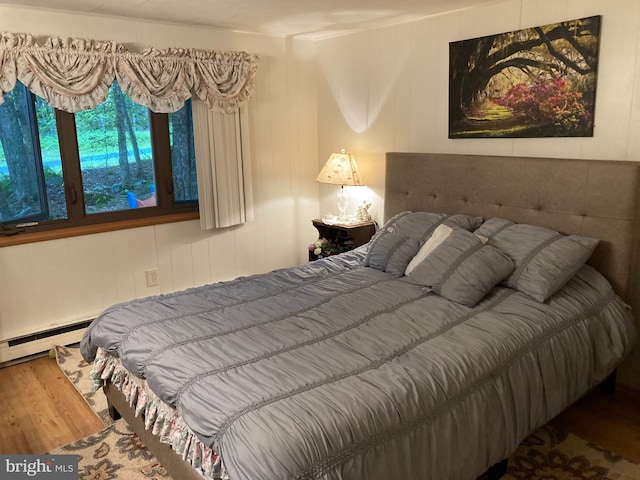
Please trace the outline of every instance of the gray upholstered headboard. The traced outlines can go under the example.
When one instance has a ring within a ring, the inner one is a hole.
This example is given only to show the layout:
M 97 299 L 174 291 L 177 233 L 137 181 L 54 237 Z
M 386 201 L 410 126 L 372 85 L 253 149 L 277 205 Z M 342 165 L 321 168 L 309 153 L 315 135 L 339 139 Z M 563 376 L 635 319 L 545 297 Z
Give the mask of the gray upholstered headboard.
M 639 241 L 638 232 L 640 173 L 640 162 L 582 160 L 393 152 L 386 154 L 385 208 L 385 221 L 396 213 L 407 210 L 470 214 L 487 218 L 497 216 L 517 222 L 544 226 L 564 233 L 596 237 L 601 241 L 589 262 L 608 278 L 620 296 L 633 306 L 637 318 L 640 304 L 638 289 L 637 272 Z

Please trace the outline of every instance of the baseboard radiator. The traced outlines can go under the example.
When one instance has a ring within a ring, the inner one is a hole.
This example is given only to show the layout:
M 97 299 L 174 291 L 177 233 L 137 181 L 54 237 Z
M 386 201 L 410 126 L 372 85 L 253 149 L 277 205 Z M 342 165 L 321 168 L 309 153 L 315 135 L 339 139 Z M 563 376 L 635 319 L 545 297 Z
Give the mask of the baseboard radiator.
M 67 345 L 79 342 L 86 329 L 92 320 L 88 320 L 57 328 L 41 331 L 36 333 L 10 339 L 0 341 L 0 366 L 8 362 L 12 362 L 16 360 L 49 351 L 52 348 L 57 345 Z

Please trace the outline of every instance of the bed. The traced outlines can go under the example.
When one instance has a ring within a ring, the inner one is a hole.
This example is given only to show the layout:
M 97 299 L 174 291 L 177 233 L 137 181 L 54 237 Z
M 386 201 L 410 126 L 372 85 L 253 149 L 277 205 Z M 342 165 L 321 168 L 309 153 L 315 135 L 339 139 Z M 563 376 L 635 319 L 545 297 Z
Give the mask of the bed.
M 123 415 L 174 478 L 285 479 L 428 479 L 473 480 L 487 470 L 496 479 L 505 469 L 504 461 L 525 437 L 612 374 L 632 349 L 637 333 L 629 306 L 637 296 L 637 219 L 639 164 L 622 162 L 405 153 L 387 153 L 384 225 L 369 244 L 347 253 L 292 268 L 117 305 L 106 310 L 88 329 L 81 343 L 84 358 L 94 362 L 95 385 L 103 387 L 112 406 Z

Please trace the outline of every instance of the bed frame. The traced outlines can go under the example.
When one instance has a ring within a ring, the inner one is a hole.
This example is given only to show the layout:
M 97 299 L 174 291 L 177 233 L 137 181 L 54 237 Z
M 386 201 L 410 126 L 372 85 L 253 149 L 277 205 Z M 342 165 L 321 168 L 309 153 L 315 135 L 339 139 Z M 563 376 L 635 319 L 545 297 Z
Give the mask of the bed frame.
M 639 232 L 640 162 L 559 159 L 393 152 L 386 155 L 385 205 L 384 210 L 385 221 L 395 214 L 404 210 L 468 214 L 488 218 L 497 216 L 517 222 L 539 225 L 565 233 L 595 237 L 601 240 L 589 263 L 595 267 L 611 282 L 619 296 L 634 307 L 635 312 L 640 311 L 639 283 L 637 278 L 640 242 Z M 145 429 L 142 420 L 136 417 L 118 390 L 108 384 L 104 390 L 114 416 L 119 412 L 175 480 L 203 480 L 201 476 L 165 444 Z M 507 465 L 505 460 L 489 468 L 485 478 L 498 479 L 505 473 Z M 616 381 L 614 376 L 609 379 L 609 386 Z

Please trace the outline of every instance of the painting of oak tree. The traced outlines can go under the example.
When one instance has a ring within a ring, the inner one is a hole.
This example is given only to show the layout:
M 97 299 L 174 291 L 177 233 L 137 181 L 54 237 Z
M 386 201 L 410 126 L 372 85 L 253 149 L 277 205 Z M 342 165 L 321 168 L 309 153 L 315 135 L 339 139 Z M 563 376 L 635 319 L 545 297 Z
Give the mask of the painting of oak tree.
M 593 124 L 601 16 L 585 18 L 489 36 L 450 43 L 449 138 L 506 137 L 580 137 L 593 136 Z

